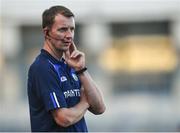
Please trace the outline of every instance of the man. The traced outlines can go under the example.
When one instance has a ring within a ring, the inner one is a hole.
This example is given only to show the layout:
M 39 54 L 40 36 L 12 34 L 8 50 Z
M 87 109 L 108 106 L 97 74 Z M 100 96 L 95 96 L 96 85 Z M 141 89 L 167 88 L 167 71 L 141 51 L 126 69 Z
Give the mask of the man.
M 89 74 L 85 65 L 85 53 L 78 51 L 73 41 L 74 35 L 75 25 L 74 16 L 72 12 L 65 7 L 61 6 L 54 6 L 49 9 L 45 10 L 42 16 L 42 23 L 43 31 L 45 39 L 43 48 L 33 63 L 30 67 L 28 75 L 28 94 L 30 111 L 31 129 L 33 132 L 46 131 L 55 132 L 59 131 L 66 132 L 87 132 L 87 128 L 84 116 L 87 110 L 91 111 L 94 114 L 102 114 L 105 110 L 105 106 L 100 92 Z

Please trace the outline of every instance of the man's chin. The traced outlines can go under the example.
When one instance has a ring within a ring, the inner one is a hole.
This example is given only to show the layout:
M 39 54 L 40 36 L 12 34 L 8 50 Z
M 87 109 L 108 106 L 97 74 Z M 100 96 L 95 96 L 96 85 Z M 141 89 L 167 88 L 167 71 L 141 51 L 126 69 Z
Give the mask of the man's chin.
M 64 52 L 65 52 L 70 49 L 68 48 L 70 47 L 65 47 L 67 48 L 63 48 L 59 49 L 59 51 Z
M 62 49 L 65 51 L 69 50 L 69 47 L 66 47 Z

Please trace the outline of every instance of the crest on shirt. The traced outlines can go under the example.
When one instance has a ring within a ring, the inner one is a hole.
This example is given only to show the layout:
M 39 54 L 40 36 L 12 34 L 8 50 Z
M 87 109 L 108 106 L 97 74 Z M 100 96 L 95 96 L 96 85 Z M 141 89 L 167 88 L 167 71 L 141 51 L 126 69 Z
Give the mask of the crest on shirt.
M 78 81 L 78 76 L 77 78 L 76 74 L 72 73 L 72 77 L 73 77 L 75 81 Z
M 60 81 L 61 79 L 61 82 L 67 81 L 67 78 L 65 76 L 61 76 Z

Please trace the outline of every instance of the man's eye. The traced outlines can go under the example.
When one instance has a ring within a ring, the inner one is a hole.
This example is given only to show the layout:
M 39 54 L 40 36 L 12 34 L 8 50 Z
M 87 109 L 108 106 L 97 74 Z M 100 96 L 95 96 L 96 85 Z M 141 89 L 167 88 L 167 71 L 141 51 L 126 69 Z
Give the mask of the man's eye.
M 67 31 L 67 28 L 62 28 L 57 31 L 63 32 Z
M 75 29 L 76 28 L 71 28 L 71 31 L 74 31 Z

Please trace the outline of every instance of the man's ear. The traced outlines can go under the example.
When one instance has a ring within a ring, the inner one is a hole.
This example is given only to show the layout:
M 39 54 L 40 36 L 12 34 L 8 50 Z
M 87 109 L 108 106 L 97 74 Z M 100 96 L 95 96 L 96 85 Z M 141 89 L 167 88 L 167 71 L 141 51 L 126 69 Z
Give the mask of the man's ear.
M 45 27 L 44 29 L 43 27 L 43 32 L 46 38 L 50 37 L 49 36 L 49 28 Z

